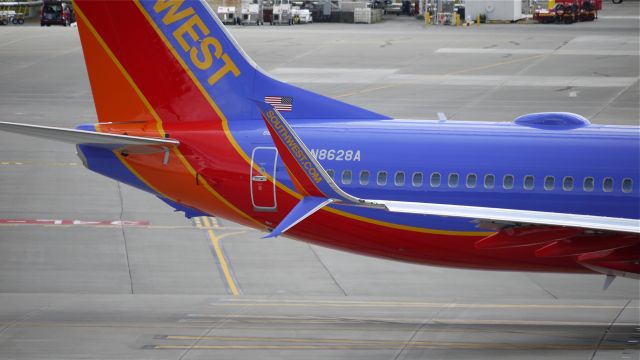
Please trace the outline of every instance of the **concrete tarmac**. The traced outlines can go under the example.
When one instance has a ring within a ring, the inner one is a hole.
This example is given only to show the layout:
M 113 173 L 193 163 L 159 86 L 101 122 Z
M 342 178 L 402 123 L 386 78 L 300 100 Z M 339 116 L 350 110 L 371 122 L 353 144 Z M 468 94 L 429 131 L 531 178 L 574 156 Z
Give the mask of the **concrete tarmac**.
M 85 170 L 70 145 L 0 133 L 0 358 L 5 359 L 440 359 L 639 359 L 639 281 L 618 278 L 607 291 L 602 291 L 603 276 L 472 271 L 411 265 L 348 254 L 282 238 L 260 240 L 260 233 L 221 219 L 203 218 L 188 220 L 152 196 Z M 425 27 L 418 21 L 393 16 L 380 25 L 319 24 L 289 27 L 234 27 L 229 30 L 262 68 L 285 80 L 399 118 L 436 118 L 439 111 L 453 119 L 509 121 L 521 114 L 540 111 L 570 111 L 582 114 L 595 123 L 639 124 L 638 2 L 626 1 L 621 5 L 606 4 L 597 22 L 568 25 L 486 25 L 479 28 Z M 96 117 L 76 28 L 0 27 L 0 120 L 69 127 L 94 121 Z

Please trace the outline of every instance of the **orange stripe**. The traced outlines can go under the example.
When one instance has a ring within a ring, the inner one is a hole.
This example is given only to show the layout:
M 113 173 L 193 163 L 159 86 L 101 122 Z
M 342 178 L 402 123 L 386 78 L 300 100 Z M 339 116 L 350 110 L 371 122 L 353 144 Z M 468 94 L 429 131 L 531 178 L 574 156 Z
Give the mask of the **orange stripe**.
M 121 156 L 117 156 L 132 172 L 136 176 L 160 194 L 179 203 L 190 204 L 204 204 L 205 208 L 197 206 L 203 210 L 212 214 L 220 213 L 224 216 L 249 225 L 263 227 L 262 224 L 237 208 L 214 190 L 204 181 L 200 182 L 202 187 L 197 185 L 195 180 L 196 172 L 178 149 L 174 148 L 169 155 L 169 162 L 163 166 L 164 153 L 140 155 L 131 154 L 126 159 Z M 130 76 L 88 20 L 80 8 L 76 6 L 78 16 L 100 45 L 103 51 L 113 62 L 132 88 L 148 113 L 155 121 L 157 130 L 161 137 L 164 137 L 165 132 L 162 126 L 162 121 Z M 212 194 L 216 201 L 202 201 L 204 197 L 209 199 Z M 98 51 L 94 51 L 92 55 L 96 55 Z M 151 179 L 159 179 L 153 182 L 153 185 Z M 148 131 L 144 135 L 149 136 Z

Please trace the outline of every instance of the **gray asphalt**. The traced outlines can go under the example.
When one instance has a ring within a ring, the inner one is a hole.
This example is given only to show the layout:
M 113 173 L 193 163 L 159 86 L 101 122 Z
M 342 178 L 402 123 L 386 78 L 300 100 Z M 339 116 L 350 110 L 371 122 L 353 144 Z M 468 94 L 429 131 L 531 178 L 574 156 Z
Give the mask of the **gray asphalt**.
M 639 281 L 618 278 L 607 291 L 602 291 L 603 276 L 472 271 L 419 266 L 363 257 L 283 239 L 260 239 L 261 234 L 221 219 L 187 220 L 152 196 L 84 170 L 71 146 L 0 133 L 0 359 L 345 359 L 639 359 Z M 439 111 L 453 119 L 509 121 L 521 114 L 539 111 L 573 111 L 597 123 L 639 124 L 638 2 L 627 2 L 617 7 L 607 3 L 599 21 L 568 26 L 498 25 L 464 28 L 427 27 L 410 19 L 394 17 L 375 25 L 318 24 L 290 27 L 237 27 L 230 30 L 260 66 L 279 77 L 322 93 L 399 118 L 436 118 Z M 95 114 L 76 28 L 0 27 L 0 120 L 67 127 L 95 120 Z M 23 220 L 31 224 L 8 224 L 6 219 Z M 100 224 L 69 223 L 73 220 L 96 221 Z

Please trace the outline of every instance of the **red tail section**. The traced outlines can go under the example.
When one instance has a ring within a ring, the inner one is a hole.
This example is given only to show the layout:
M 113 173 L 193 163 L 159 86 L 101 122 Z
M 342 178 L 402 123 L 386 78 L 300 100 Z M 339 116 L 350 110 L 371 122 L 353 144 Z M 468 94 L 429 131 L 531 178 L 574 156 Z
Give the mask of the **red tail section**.
M 130 172 L 161 198 L 248 225 L 261 226 L 234 203 L 245 203 L 241 200 L 224 198 L 220 193 L 232 193 L 209 177 L 207 171 L 195 153 L 196 144 L 208 143 L 211 155 L 224 154 L 224 168 L 245 167 L 247 163 L 246 155 L 237 151 L 229 134 L 222 113 L 181 59 L 144 6 L 153 7 L 157 1 L 143 3 L 132 0 L 74 0 L 81 41 L 98 117 L 100 131 L 149 137 L 165 137 L 169 134 L 180 139 L 181 146 L 167 153 L 151 154 L 115 154 Z M 157 0 L 160 2 L 179 6 L 185 1 Z M 190 132 L 194 129 L 206 131 Z
M 156 129 L 160 136 L 164 136 L 164 129 L 174 123 L 220 120 L 220 116 L 202 91 L 185 70 L 145 13 L 137 1 L 100 1 L 78 0 L 74 2 L 78 16 L 78 24 L 84 54 L 99 121 L 102 129 L 109 128 L 115 130 Z

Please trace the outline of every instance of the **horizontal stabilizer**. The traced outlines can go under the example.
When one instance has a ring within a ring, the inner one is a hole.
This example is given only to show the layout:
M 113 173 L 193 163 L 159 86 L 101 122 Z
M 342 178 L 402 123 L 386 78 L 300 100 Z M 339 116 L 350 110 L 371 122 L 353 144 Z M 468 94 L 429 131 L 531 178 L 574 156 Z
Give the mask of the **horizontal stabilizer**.
M 320 197 L 304 197 L 289 213 L 271 233 L 263 237 L 264 238 L 277 237 L 294 226 L 334 200 Z
M 127 151 L 130 153 L 153 153 L 165 151 L 180 144 L 178 140 L 173 139 L 153 138 L 105 133 L 96 132 L 84 130 L 63 128 L 35 125 L 4 122 L 0 122 L 0 131 L 4 131 L 51 140 L 75 144 L 89 145 L 114 150 Z

